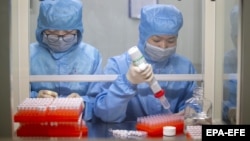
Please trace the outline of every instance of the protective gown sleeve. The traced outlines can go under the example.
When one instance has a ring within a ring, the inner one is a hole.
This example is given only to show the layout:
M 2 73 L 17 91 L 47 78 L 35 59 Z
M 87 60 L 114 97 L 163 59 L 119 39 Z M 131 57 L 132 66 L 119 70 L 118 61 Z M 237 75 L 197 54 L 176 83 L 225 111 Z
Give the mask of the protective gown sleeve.
M 86 95 L 82 96 L 83 99 L 85 104 L 84 115 L 84 120 L 87 121 L 91 120 L 94 116 L 93 115 L 93 109 L 96 95 L 101 92 L 100 83 L 96 82 L 91 82 L 88 88 Z M 102 72 L 102 57 L 100 53 L 98 52 L 96 52 L 95 57 L 96 59 L 94 63 L 92 64 L 94 65 L 93 70 L 93 74 L 96 75 L 101 74 Z
M 127 64 L 122 64 L 125 66 L 118 65 L 119 63 L 115 62 L 118 60 L 113 59 L 109 59 L 108 63 L 105 69 L 104 68 L 104 73 L 109 74 L 118 74 L 117 78 L 112 82 L 103 83 L 102 87 L 102 91 L 101 93 L 97 95 L 94 108 L 94 112 L 97 117 L 106 122 L 122 122 L 126 117 L 126 113 L 128 102 L 133 98 L 136 93 L 136 85 L 131 84 L 127 79 L 126 77 L 126 73 L 128 69 L 128 68 Z

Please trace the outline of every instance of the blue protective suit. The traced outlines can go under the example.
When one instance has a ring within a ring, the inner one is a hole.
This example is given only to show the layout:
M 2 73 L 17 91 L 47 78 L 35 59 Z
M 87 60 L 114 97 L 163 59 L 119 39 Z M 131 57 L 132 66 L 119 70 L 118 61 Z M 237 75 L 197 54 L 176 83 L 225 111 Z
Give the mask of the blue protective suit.
M 82 4 L 80 0 L 46 0 L 40 2 L 40 9 L 38 18 L 37 23 L 36 36 L 37 42 L 30 44 L 30 75 L 75 75 L 94 74 L 98 74 L 102 73 L 101 68 L 102 58 L 100 52 L 94 47 L 82 41 L 83 32 L 84 32 L 82 21 Z M 85 102 L 85 120 L 91 119 L 92 115 L 92 108 L 94 100 L 95 95 L 99 92 L 99 88 L 98 83 L 82 82 L 31 82 L 30 85 L 31 90 L 30 97 L 35 98 L 40 90 L 51 90 L 57 92 L 59 95 L 59 97 L 65 97 L 73 92 L 77 93 L 82 96 Z M 51 50 L 42 40 L 43 36 L 42 32 L 47 29 L 54 30 L 77 30 L 77 43 L 72 46 L 71 48 L 64 52 L 56 53 Z
M 230 13 L 230 18 L 231 32 L 230 30 L 231 37 L 234 47 L 234 48 L 227 51 L 224 56 L 224 73 L 226 74 L 235 73 L 236 75 L 237 71 L 237 62 L 238 58 L 237 54 L 238 54 L 237 48 L 238 28 L 239 22 L 238 24 L 239 12 L 239 6 L 237 5 L 235 5 L 232 9 Z M 236 115 L 229 115 L 230 108 L 231 109 L 236 109 L 237 101 L 237 78 L 233 79 L 224 80 L 224 87 L 223 91 L 224 95 L 223 96 L 224 100 L 223 102 L 222 119 L 227 123 L 233 122 L 231 120 L 236 118 Z M 234 123 L 233 123 L 231 124 L 236 124 Z
M 237 78 L 234 79 L 224 80 L 224 90 L 223 88 L 224 96 L 223 107 L 222 118 L 226 123 L 230 123 L 230 122 L 229 118 L 233 118 L 232 117 L 228 117 L 228 113 L 231 108 L 236 108 L 237 101 L 236 103 L 237 97 Z M 237 72 L 237 48 L 233 48 L 235 49 L 229 50 L 229 51 L 225 53 L 224 60 L 224 73 L 227 74 L 231 74 L 229 73 L 236 74 Z M 235 116 L 236 118 L 236 115 Z
M 168 112 L 162 106 L 158 99 L 155 98 L 148 84 L 147 83 L 143 83 L 136 85 L 131 84 L 125 77 L 131 63 L 130 55 L 126 52 L 118 56 L 111 57 L 104 69 L 104 74 L 118 74 L 117 79 L 113 82 L 104 83 L 102 87 L 103 88 L 103 92 L 97 95 L 94 110 L 95 115 L 104 121 L 109 122 L 136 121 L 138 117 Z M 139 32 L 140 36 L 138 44 L 139 49 L 143 54 L 147 62 L 151 64 L 153 69 L 154 74 L 193 74 L 197 72 L 191 62 L 186 58 L 176 54 L 172 56 L 168 59 L 161 62 L 153 62 L 144 50 L 147 39 L 153 35 L 176 35 L 177 37 L 178 32 L 182 25 L 182 16 L 180 12 L 171 5 L 161 5 L 148 6 L 143 8 L 141 14 L 141 21 L 139 27 Z M 172 112 L 176 113 L 184 109 L 185 101 L 192 97 L 192 91 L 196 84 L 195 82 L 187 81 L 163 81 L 159 83 L 166 93 L 166 96 L 170 103 Z M 168 18 L 172 16 L 174 18 Z

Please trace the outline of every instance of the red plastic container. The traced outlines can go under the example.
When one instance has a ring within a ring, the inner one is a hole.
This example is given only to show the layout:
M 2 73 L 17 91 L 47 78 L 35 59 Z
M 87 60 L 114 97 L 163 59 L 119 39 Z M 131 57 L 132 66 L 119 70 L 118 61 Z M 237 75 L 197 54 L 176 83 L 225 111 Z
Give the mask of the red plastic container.
M 137 122 L 136 127 L 137 130 L 146 131 L 148 134 L 148 136 L 155 137 L 162 137 L 163 135 L 163 127 L 166 126 L 175 126 L 176 128 L 176 134 L 181 134 L 183 133 L 184 125 L 184 121 L 182 116 L 175 115 L 161 114 L 159 115 L 152 115 L 144 117 L 140 117 Z

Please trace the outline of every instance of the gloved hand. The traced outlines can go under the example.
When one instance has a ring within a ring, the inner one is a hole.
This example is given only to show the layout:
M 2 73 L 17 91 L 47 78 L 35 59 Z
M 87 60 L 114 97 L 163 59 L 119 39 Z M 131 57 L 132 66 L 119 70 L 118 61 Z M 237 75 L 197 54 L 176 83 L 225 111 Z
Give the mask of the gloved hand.
M 68 95 L 67 98 L 83 98 L 77 93 L 72 93 Z M 83 104 L 83 108 L 85 108 L 85 105 L 83 101 L 84 101 L 83 99 L 82 104 Z
M 56 92 L 49 90 L 40 90 L 38 93 L 37 99 L 38 98 L 54 98 L 58 97 L 58 96 L 57 92 Z
M 82 97 L 77 93 L 71 93 L 71 94 L 66 97 L 68 98 L 77 98 Z
M 132 64 L 131 64 L 129 69 L 126 75 L 127 79 L 133 84 L 138 84 L 144 82 L 148 82 L 148 83 L 152 81 L 154 77 L 153 75 L 152 66 L 149 64 L 147 64 L 146 68 L 143 70 L 142 71 L 139 67 Z

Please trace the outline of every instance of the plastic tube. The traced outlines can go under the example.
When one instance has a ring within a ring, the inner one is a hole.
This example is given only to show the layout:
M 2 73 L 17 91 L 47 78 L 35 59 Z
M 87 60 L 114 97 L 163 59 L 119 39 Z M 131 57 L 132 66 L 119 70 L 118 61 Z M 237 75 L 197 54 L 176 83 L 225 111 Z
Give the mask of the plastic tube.
M 158 82 L 155 78 L 155 76 L 152 81 L 149 83 L 150 87 L 153 92 L 155 97 L 159 99 L 161 103 L 164 108 L 164 109 L 168 109 L 171 114 L 170 108 L 170 105 L 166 97 L 165 96 L 165 92 L 160 86 Z M 140 51 L 137 46 L 135 46 L 131 47 L 128 51 L 128 55 L 129 54 L 134 64 L 134 65 L 138 66 L 141 70 L 144 70 L 146 67 L 147 63 L 144 57 Z

